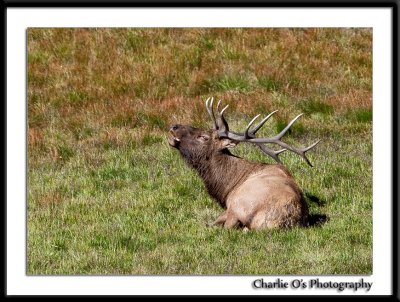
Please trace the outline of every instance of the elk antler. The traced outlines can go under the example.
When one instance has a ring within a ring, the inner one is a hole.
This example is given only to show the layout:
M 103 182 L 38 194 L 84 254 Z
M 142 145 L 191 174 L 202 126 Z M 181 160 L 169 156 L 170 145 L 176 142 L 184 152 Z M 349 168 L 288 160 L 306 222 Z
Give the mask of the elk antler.
M 208 98 L 206 101 L 206 108 L 214 124 L 214 130 L 217 130 L 219 137 L 224 138 L 228 138 L 237 142 L 247 142 L 255 144 L 266 154 L 270 156 L 279 163 L 282 163 L 278 156 L 283 152 L 287 150 L 291 151 L 299 155 L 312 167 L 312 164 L 306 156 L 305 153 L 315 147 L 320 141 L 320 139 L 308 147 L 302 148 L 297 148 L 289 145 L 282 141 L 281 139 L 294 123 L 303 114 L 300 114 L 293 119 L 280 133 L 274 136 L 265 138 L 256 138 L 256 133 L 272 115 L 278 111 L 278 110 L 272 112 L 263 119 L 261 121 L 257 126 L 250 130 L 250 128 L 255 121 L 260 115 L 258 115 L 252 119 L 246 128 L 244 133 L 240 133 L 229 131 L 229 127 L 223 115 L 224 111 L 228 108 L 229 105 L 225 106 L 220 112 L 219 109 L 220 101 L 218 102 L 215 116 L 213 109 L 213 98 Z M 277 151 L 270 149 L 264 145 L 269 143 L 273 143 L 285 148 Z

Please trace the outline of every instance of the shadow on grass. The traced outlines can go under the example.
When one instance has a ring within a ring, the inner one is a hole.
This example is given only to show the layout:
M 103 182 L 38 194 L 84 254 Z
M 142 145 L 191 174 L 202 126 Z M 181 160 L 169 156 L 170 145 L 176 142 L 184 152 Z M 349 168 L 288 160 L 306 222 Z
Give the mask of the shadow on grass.
M 310 214 L 309 217 L 309 227 L 313 227 L 320 226 L 326 222 L 329 221 L 329 217 L 324 214 Z M 307 200 L 317 204 L 318 207 L 322 207 L 325 206 L 326 202 L 325 200 L 322 200 L 318 197 L 314 195 L 309 193 L 305 193 Z

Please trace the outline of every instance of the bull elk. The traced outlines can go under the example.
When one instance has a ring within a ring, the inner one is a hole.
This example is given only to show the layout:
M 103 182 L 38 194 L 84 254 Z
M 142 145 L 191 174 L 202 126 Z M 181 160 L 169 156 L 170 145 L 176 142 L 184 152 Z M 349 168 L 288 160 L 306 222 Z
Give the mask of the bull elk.
M 296 116 L 280 133 L 272 137 L 258 138 L 255 134 L 276 111 L 269 114 L 257 125 L 251 129 L 251 127 L 259 115 L 252 119 L 243 133 L 231 132 L 223 114 L 228 106 L 220 110 L 219 101 L 214 113 L 213 104 L 213 97 L 206 100 L 206 108 L 213 122 L 213 129 L 205 130 L 178 124 L 170 127 L 168 141 L 171 146 L 177 149 L 188 165 L 196 170 L 204 182 L 209 194 L 224 208 L 224 212 L 211 225 L 221 225 L 226 228 L 241 227 L 251 229 L 280 228 L 296 226 L 307 226 L 309 217 L 308 206 L 299 187 L 290 173 L 280 160 L 279 155 L 287 149 L 301 156 L 308 164 L 312 166 L 305 153 L 317 145 L 319 140 L 305 148 L 296 148 L 285 143 L 281 139 L 293 124 L 301 115 Z M 256 145 L 266 154 L 273 158 L 278 164 L 268 164 L 252 162 L 236 156 L 227 150 L 242 142 L 246 142 Z M 265 144 L 278 144 L 282 149 L 276 151 L 267 147 Z

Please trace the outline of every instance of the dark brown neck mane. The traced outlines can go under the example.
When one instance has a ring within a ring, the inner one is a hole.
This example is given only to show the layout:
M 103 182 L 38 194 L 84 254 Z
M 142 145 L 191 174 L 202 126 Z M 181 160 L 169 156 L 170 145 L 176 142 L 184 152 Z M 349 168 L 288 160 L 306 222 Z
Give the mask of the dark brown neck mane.
M 186 157 L 187 163 L 199 173 L 204 182 L 209 194 L 220 203 L 221 206 L 225 208 L 225 202 L 229 193 L 251 173 L 262 168 L 263 164 L 253 163 L 239 157 L 233 155 L 226 149 L 223 150 L 212 154 L 213 155 L 204 156 L 195 159 L 191 158 L 189 161 Z

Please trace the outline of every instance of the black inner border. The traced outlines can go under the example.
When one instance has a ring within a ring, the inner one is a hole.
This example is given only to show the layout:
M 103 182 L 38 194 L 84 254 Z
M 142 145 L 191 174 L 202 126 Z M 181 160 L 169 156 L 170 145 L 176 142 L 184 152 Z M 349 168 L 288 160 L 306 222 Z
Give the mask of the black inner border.
M 307 8 L 348 8 L 352 7 L 361 8 L 372 8 L 381 7 L 392 8 L 392 60 L 393 64 L 391 72 L 392 78 L 392 120 L 393 124 L 392 135 L 392 200 L 392 221 L 393 225 L 392 234 L 392 295 L 388 296 L 379 296 L 382 298 L 396 301 L 400 301 L 399 284 L 399 274 L 400 264 L 398 260 L 399 254 L 398 230 L 400 225 L 398 221 L 400 215 L 398 203 L 398 189 L 400 185 L 397 177 L 398 175 L 399 165 L 397 157 L 399 148 L 398 135 L 399 123 L 397 119 L 400 115 L 398 103 L 399 98 L 398 89 L 400 85 L 398 77 L 399 66 L 398 53 L 399 49 L 398 30 L 399 0 L 366 1 L 356 0 L 347 1 L 345 0 L 312 1 L 280 0 L 259 0 L 239 1 L 219 0 L 215 1 L 211 0 L 193 0 L 191 1 L 179 0 L 170 1 L 166 0 L 118 0 L 114 1 L 90 0 L 61 0 L 57 1 L 51 0 L 40 0 L 36 1 L 18 0 L 3 0 L 3 31 L 1 31 L 1 37 L 3 41 L 4 49 L 3 59 L 0 66 L 3 67 L 3 77 L 6 83 L 7 75 L 7 67 L 12 68 L 6 65 L 7 59 L 6 47 L 7 37 L 7 8 L 40 8 L 47 7 L 51 8 L 55 7 L 78 8 L 84 7 L 97 8 L 129 7 L 174 8 L 179 7 L 183 8 L 190 7 L 227 8 L 260 7 Z M 3 270 L 4 274 L 4 297 L 12 297 L 7 295 L 7 252 L 6 248 L 7 216 L 7 205 L 5 201 L 3 205 L 4 215 L 4 230 L 3 234 L 4 250 Z M 2 103 L 4 115 L 3 121 L 5 144 L 4 150 L 6 150 L 7 132 L 7 108 L 6 101 Z M 7 152 L 5 152 L 3 163 L 3 179 L 7 180 Z M 6 85 L 4 85 L 4 100 L 7 99 Z M 7 191 L 5 187 L 4 194 L 4 200 L 7 201 Z M 301 296 L 306 298 L 319 296 Z M 359 296 L 345 296 L 354 298 Z M 370 298 L 370 296 L 363 296 L 363 298 Z M 268 296 L 272 298 L 277 296 Z

